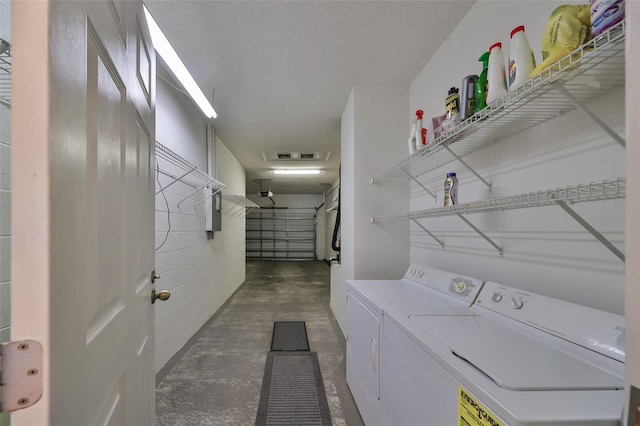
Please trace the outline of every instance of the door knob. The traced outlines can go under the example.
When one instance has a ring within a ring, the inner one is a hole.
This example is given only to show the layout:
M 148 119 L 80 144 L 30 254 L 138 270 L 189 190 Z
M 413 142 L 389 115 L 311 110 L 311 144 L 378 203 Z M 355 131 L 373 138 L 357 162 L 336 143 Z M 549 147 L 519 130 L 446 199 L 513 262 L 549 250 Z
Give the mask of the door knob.
M 155 289 L 156 288 L 152 289 L 152 295 L 151 300 L 153 305 L 157 299 L 164 301 L 168 300 L 170 297 L 170 292 L 166 290 L 163 290 L 157 293 Z

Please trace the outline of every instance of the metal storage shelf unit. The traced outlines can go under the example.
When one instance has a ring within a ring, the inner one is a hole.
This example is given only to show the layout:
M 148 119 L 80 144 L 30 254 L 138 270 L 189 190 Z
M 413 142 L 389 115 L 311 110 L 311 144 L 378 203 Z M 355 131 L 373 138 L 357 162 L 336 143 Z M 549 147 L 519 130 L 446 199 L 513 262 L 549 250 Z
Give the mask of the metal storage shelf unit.
M 204 202 L 223 189 L 225 184 L 203 172 L 194 165 L 159 142 L 155 141 L 156 158 L 163 160 L 157 164 L 158 172 L 173 180 L 155 193 L 157 195 L 176 183 L 180 182 L 193 188 L 195 190 L 180 200 L 177 204 L 178 208 L 185 200 L 190 199 L 195 202 L 193 206 L 194 210 L 200 204 Z M 198 200 L 191 198 L 198 193 L 206 191 L 206 197 Z
M 618 142 L 624 146 L 624 140 L 589 110 L 583 103 L 625 85 L 625 28 L 623 20 L 605 33 L 591 40 L 502 98 L 496 100 L 483 110 L 459 124 L 448 133 L 437 138 L 429 145 L 388 170 L 372 179 L 372 183 L 387 179 L 412 179 L 420 184 L 417 179 L 424 174 L 457 159 L 461 160 L 465 156 L 499 140 L 518 133 L 558 116 L 574 108 L 578 108 L 598 124 Z M 491 184 L 477 175 L 486 185 Z
M 247 215 L 246 238 L 246 258 L 257 260 L 316 260 L 316 212 L 315 208 L 307 209 L 285 209 L 263 208 L 251 212 Z
M 401 214 L 376 217 L 371 218 L 371 222 L 379 222 L 387 220 L 428 218 L 463 214 L 540 207 L 554 205 L 563 202 L 572 204 L 582 202 L 624 198 L 626 193 L 626 179 L 621 177 L 617 179 L 544 190 L 475 201 L 448 207 L 439 207 Z
M 610 137 L 624 148 L 626 141 L 605 123 L 585 105 L 586 102 L 625 85 L 625 25 L 623 20 L 603 34 L 589 41 L 517 88 L 438 138 L 429 145 L 380 175 L 372 179 L 372 183 L 387 179 L 410 179 L 436 199 L 434 194 L 420 182 L 420 177 L 456 159 L 490 189 L 491 185 L 462 158 L 492 143 L 523 131 L 560 115 L 573 108 L 577 108 L 603 129 Z M 570 204 L 589 201 L 606 200 L 625 197 L 626 185 L 625 177 L 618 179 L 476 201 L 448 207 L 441 207 L 394 215 L 371 217 L 372 222 L 400 219 L 410 219 L 444 248 L 445 244 L 417 219 L 456 215 L 502 255 L 504 249 L 467 219 L 466 215 L 472 213 L 498 211 L 556 205 L 561 208 L 621 260 L 625 261 L 624 254 L 571 208 Z
M 1 102 L 7 105 L 11 105 L 11 92 L 12 70 L 11 45 L 8 41 L 0 38 L 0 102 Z
M 227 194 L 223 194 L 222 197 L 224 199 L 235 206 L 229 209 L 229 213 L 233 216 L 245 216 L 251 212 L 254 209 L 260 207 L 258 205 L 244 196 L 238 195 Z

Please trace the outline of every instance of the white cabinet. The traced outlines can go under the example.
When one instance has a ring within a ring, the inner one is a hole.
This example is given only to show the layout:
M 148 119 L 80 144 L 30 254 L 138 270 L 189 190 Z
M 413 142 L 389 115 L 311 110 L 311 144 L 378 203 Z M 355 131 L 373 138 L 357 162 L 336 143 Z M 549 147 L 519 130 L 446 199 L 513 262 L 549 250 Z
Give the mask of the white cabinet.
M 381 424 L 380 403 L 379 399 L 380 387 L 380 326 L 381 320 L 380 316 L 369 309 L 353 294 L 349 292 L 347 296 L 347 382 L 365 423 L 369 425 Z

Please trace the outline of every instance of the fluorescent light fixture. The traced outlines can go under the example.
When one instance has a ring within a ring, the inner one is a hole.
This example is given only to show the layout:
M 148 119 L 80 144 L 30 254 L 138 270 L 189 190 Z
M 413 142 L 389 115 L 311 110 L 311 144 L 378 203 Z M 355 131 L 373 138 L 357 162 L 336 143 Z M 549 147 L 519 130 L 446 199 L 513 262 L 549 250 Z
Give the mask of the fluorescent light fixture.
M 316 175 L 320 174 L 320 170 L 316 169 L 274 169 L 273 172 L 278 175 Z
M 162 58 L 182 85 L 202 111 L 207 118 L 216 118 L 217 114 L 214 109 L 197 84 L 155 21 L 146 7 L 144 5 L 144 11 L 151 35 L 152 40 L 155 50 Z

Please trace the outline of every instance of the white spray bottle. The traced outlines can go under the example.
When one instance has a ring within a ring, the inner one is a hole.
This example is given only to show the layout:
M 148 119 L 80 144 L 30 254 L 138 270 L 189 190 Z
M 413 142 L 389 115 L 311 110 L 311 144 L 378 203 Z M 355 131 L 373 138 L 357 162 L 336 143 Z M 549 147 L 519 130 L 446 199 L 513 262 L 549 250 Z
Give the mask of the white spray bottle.
M 525 34 L 525 26 L 518 26 L 511 31 L 510 47 L 508 68 L 509 90 L 514 90 L 528 80 L 530 74 L 536 66 L 534 55 L 527 38 Z

